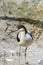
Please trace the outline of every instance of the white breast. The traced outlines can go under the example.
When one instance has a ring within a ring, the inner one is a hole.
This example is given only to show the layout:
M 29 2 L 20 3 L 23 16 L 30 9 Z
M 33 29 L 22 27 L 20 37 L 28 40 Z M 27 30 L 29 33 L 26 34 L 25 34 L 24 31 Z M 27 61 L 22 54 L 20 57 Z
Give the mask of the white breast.
M 32 38 L 28 33 L 26 34 L 23 32 L 19 34 L 20 40 L 19 45 L 22 46 L 27 46 L 31 44 L 32 42 Z
M 25 32 L 20 32 L 18 36 L 20 40 L 20 41 L 24 39 L 25 37 Z

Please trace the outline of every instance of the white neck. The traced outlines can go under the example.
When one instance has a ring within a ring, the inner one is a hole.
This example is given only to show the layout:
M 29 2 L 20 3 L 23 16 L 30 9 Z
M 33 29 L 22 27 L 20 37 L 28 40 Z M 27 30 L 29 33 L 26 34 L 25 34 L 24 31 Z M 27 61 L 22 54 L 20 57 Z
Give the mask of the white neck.
M 23 32 L 20 32 L 20 40 L 22 41 L 24 39 L 25 35 L 25 31 L 21 31 Z

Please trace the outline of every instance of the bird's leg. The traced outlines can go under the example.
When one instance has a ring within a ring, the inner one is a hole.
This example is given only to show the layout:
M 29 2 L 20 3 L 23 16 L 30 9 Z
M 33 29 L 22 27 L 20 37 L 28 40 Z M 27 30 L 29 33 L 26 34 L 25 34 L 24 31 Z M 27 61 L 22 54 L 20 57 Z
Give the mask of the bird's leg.
M 25 53 L 25 63 L 28 64 L 28 62 L 26 60 L 26 54 L 27 48 L 26 46 Z
M 26 54 L 27 48 L 26 46 L 25 53 L 25 64 L 26 62 Z
M 19 47 L 19 65 L 20 65 L 20 55 L 21 47 Z

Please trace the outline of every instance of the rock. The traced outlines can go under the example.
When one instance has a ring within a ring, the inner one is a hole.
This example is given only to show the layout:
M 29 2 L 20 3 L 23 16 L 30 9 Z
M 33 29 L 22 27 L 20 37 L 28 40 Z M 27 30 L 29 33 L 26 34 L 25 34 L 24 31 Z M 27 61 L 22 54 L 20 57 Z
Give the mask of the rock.
M 2 20 L 0 22 L 0 31 L 5 31 L 7 27 L 6 21 Z
M 37 42 L 38 46 L 43 48 L 43 30 Z
M 40 60 L 39 65 L 43 65 L 43 60 Z

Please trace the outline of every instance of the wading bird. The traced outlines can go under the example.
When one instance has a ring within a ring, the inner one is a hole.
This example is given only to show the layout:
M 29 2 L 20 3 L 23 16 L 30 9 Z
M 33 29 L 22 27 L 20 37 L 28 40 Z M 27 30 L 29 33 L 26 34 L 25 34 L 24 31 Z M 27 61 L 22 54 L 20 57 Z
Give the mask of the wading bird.
M 17 40 L 20 47 L 23 46 L 21 47 L 26 47 L 25 52 L 25 61 L 27 64 L 26 59 L 26 51 L 28 46 L 32 44 L 33 40 L 33 37 L 31 33 L 29 32 L 31 31 L 27 31 L 26 27 L 22 25 L 19 25 L 18 28 Z

